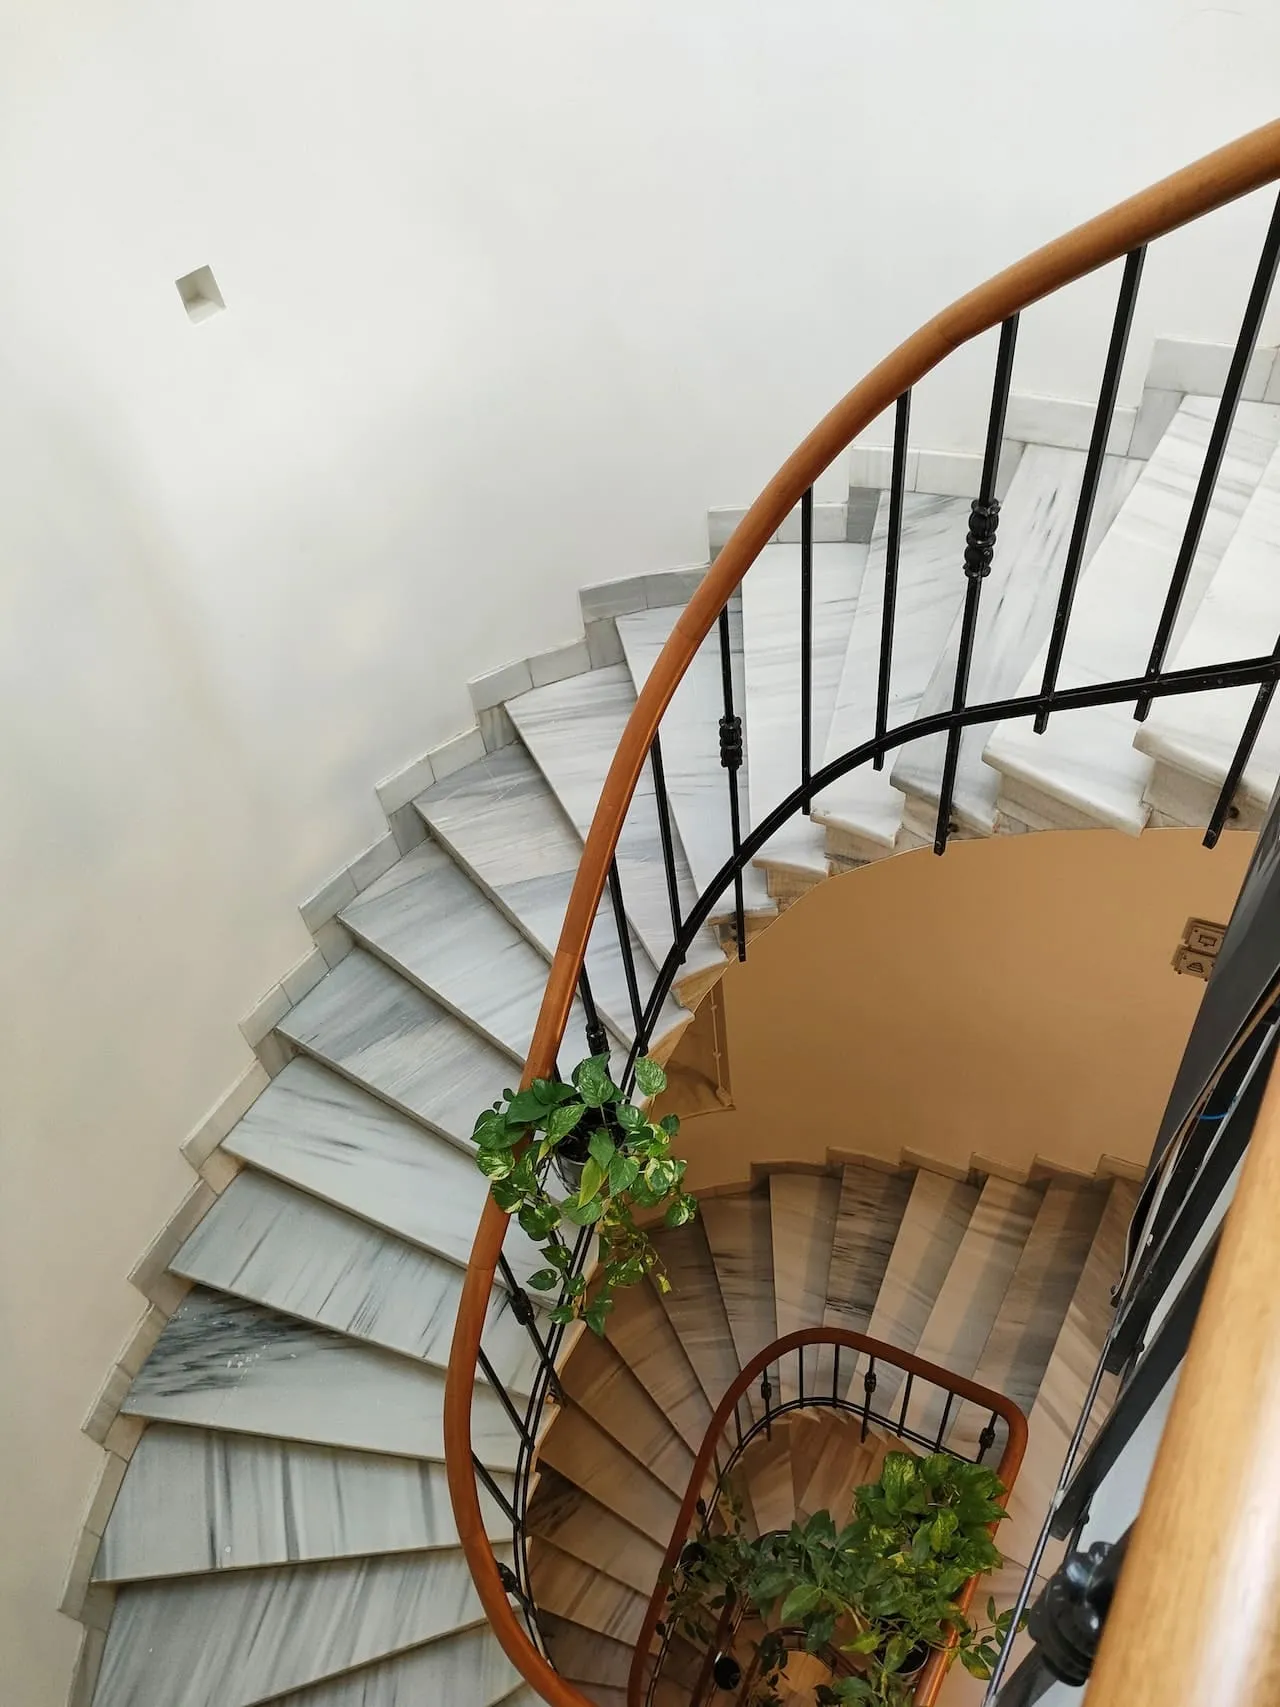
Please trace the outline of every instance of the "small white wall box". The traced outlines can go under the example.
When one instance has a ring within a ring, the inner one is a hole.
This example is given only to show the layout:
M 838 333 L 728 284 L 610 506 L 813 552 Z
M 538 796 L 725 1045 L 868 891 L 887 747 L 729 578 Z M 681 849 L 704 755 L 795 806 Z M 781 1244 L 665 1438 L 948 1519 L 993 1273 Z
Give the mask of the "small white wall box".
M 193 322 L 202 321 L 223 310 L 226 305 L 210 266 L 203 266 L 177 279 L 176 285 L 189 319 Z

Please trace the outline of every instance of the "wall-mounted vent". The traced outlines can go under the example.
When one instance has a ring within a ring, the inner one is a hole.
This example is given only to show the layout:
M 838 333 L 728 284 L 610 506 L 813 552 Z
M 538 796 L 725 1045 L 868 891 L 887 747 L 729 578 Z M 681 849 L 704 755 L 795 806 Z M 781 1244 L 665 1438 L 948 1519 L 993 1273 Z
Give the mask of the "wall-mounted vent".
M 225 302 L 211 268 L 203 266 L 177 279 L 176 285 L 189 319 L 193 322 L 202 321 L 225 309 Z

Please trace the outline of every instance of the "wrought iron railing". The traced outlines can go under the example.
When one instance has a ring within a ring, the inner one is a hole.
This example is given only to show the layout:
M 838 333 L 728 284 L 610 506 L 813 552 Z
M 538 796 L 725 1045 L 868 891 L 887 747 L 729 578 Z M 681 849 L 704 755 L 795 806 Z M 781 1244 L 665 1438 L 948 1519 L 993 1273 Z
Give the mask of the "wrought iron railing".
M 1272 214 L 1145 668 L 1126 678 L 1062 687 L 1059 674 L 1148 245 L 1184 224 L 1280 178 L 1280 120 L 1232 144 L 1051 243 L 960 300 L 912 336 L 850 392 L 810 434 L 752 505 L 684 610 L 637 700 L 610 767 L 572 891 L 523 1080 L 552 1074 L 574 1001 L 580 1001 L 592 1050 L 616 1049 L 626 1089 L 699 933 L 713 915 L 730 915 L 731 941 L 741 959 L 748 949 L 743 874 L 779 830 L 826 788 L 859 766 L 883 767 L 885 756 L 926 737 L 945 736 L 947 751 L 932 838 L 937 854 L 949 846 L 958 751 L 965 729 L 1026 718 L 1041 732 L 1052 718 L 1090 707 L 1131 704 L 1138 719 L 1161 697 L 1247 686 L 1255 689 L 1253 706 L 1206 827 L 1206 845 L 1217 842 L 1280 676 L 1280 642 L 1248 658 L 1178 669 L 1168 668 L 1169 649 L 1280 256 L 1280 202 Z M 1049 634 L 1043 677 L 1037 691 L 970 704 L 968 690 L 984 582 L 1000 547 L 997 484 L 1020 317 L 1030 305 L 1115 261 L 1124 263 L 1081 487 Z M 999 340 L 979 487 L 958 569 L 964 588 L 952 694 L 946 709 L 890 727 L 896 601 L 913 388 L 954 349 L 998 327 Z M 492 1287 L 501 1268 L 507 1217 L 489 1201 L 478 1229 L 458 1314 L 445 1405 L 446 1458 L 459 1534 L 488 1617 L 513 1663 L 553 1707 L 589 1707 L 582 1695 L 555 1672 L 540 1642 L 525 1551 L 527 1486 L 563 1346 L 563 1328 L 538 1332 L 539 1371 L 526 1408 L 507 1403 L 520 1443 L 514 1498 L 496 1488 L 471 1448 L 470 1411 L 478 1372 L 503 1392 L 482 1354 L 482 1333 Z M 867 740 L 815 769 L 812 733 L 814 482 L 859 433 L 888 409 L 895 415 L 875 729 Z M 729 601 L 751 565 L 797 506 L 800 514 L 801 707 L 795 787 L 746 830 L 740 796 L 744 727 L 734 696 Z M 705 638 L 718 632 L 723 705 L 717 734 L 727 793 L 729 846 L 721 867 L 692 902 L 682 900 L 673 821 L 660 740 L 662 715 Z M 638 783 L 647 771 L 670 911 L 670 944 L 647 996 L 640 985 L 616 848 Z M 631 1036 L 611 1038 L 602 1022 L 585 964 L 587 944 L 607 888 L 628 992 Z M 514 1567 L 500 1567 L 484 1528 L 479 1487 L 500 1498 L 516 1537 Z M 591 1242 L 584 1228 L 573 1253 L 579 1271 Z M 523 1628 L 511 1610 L 510 1598 L 525 1609 Z M 518 1299 L 520 1291 L 508 1269 L 503 1280 Z
M 886 1343 L 849 1330 L 823 1327 L 795 1331 L 762 1349 L 727 1390 L 714 1413 L 698 1453 L 635 1649 L 629 1688 L 630 1699 L 652 1703 L 674 1633 L 664 1616 L 672 1589 L 679 1586 L 681 1559 L 688 1545 L 712 1534 L 723 1494 L 754 1443 L 792 1413 L 823 1410 L 843 1412 L 856 1421 L 862 1442 L 871 1431 L 925 1453 L 947 1450 L 970 1462 L 985 1463 L 1000 1440 L 1000 1457 L 992 1467 L 1007 1491 L 1013 1487 L 1025 1450 L 1028 1424 L 1020 1409 L 1007 1397 Z M 940 1653 L 925 1668 L 913 1696 L 917 1707 L 928 1707 L 937 1697 L 947 1662 Z M 891 1404 L 876 1403 L 886 1368 L 897 1372 Z M 830 1348 L 830 1376 L 823 1364 L 806 1359 L 805 1352 L 818 1347 Z M 971 1580 L 957 1598 L 967 1608 L 975 1586 Z M 788 1363 L 794 1361 L 794 1379 L 783 1380 Z

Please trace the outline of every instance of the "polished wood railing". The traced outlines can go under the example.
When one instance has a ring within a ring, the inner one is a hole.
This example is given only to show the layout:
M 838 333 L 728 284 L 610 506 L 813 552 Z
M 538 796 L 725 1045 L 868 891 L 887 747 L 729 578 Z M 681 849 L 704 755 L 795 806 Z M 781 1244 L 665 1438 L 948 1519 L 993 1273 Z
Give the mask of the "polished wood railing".
M 750 508 L 678 620 L 638 699 L 609 769 L 570 898 L 522 1082 L 551 1075 L 581 975 L 587 943 L 607 880 L 623 821 L 665 710 L 691 662 L 752 563 L 820 475 L 851 442 L 955 349 L 1009 320 L 1033 303 L 1243 195 L 1280 179 L 1279 120 L 1246 135 L 1041 248 L 951 305 L 900 345 L 840 401 L 792 454 Z M 552 1707 L 589 1707 L 583 1696 L 561 1678 L 537 1649 L 513 1610 L 482 1517 L 471 1447 L 470 1418 L 483 1325 L 507 1226 L 506 1216 L 489 1200 L 478 1226 L 457 1318 L 445 1398 L 444 1437 L 452 1501 L 461 1540 L 487 1617 L 511 1661 Z M 1271 655 L 1219 668 L 1211 681 L 1175 680 L 1179 672 L 1164 673 L 1167 692 L 1251 682 L 1268 694 L 1280 667 Z M 1079 692 L 1048 695 L 1031 707 L 1039 718 L 1062 705 L 1143 700 L 1151 675 L 1093 690 L 1091 701 Z M 981 707 L 964 709 L 954 723 L 982 721 Z M 1160 669 L 1165 641 L 1157 640 L 1152 667 Z M 1220 810 L 1224 815 L 1238 771 L 1224 790 Z M 1105 440 L 1105 420 L 1100 409 L 1099 455 Z M 1069 589 L 1064 588 L 1063 612 L 1069 614 Z M 940 813 L 940 837 L 945 840 L 945 813 Z
M 741 1401 L 753 1395 L 761 1377 L 790 1353 L 817 1346 L 838 1348 L 866 1361 L 873 1375 L 877 1363 L 900 1369 L 910 1377 L 899 1417 L 873 1412 L 874 1379 L 864 1403 L 847 1398 L 826 1398 L 825 1393 L 811 1386 L 806 1402 L 811 1409 L 826 1405 L 857 1415 L 880 1432 L 892 1434 L 917 1450 L 946 1450 L 946 1419 L 957 1415 L 948 1404 L 936 1435 L 921 1436 L 908 1425 L 908 1403 L 912 1390 L 933 1389 L 973 1405 L 993 1422 L 998 1418 L 1005 1424 L 1005 1441 L 995 1471 L 1007 1491 L 1013 1487 L 1024 1456 L 1027 1439 L 1027 1420 L 1017 1405 L 1007 1397 L 894 1346 L 854 1331 L 823 1326 L 795 1331 L 763 1348 L 743 1369 L 719 1401 L 700 1446 L 637 1641 L 628 1684 L 628 1707 L 646 1707 L 651 1691 L 647 1670 L 657 1629 L 663 1618 L 668 1589 L 682 1551 L 694 1530 L 697 1508 Z M 913 1695 L 914 1707 L 933 1707 L 947 1670 L 948 1655 L 938 1651 L 928 1662 Z M 962 1611 L 968 1608 L 979 1579 L 973 1577 L 956 1597 Z M 775 1411 L 776 1417 L 807 1407 L 805 1398 L 798 1397 Z M 840 1387 L 837 1362 L 832 1394 Z M 724 1467 L 727 1472 L 737 1457 L 730 1453 Z

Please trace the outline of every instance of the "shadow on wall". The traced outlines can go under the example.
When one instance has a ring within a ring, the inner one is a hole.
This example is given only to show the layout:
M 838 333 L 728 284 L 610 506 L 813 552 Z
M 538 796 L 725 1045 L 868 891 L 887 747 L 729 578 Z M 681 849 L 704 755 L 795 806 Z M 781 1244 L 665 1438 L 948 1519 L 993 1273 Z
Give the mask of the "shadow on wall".
M 824 1162 L 830 1148 L 896 1158 L 905 1147 L 965 1168 L 975 1155 L 1021 1175 L 1040 1157 L 1091 1175 L 1103 1154 L 1143 1165 L 1205 985 L 1170 964 L 1188 916 L 1227 920 L 1252 850 L 1253 835 L 1228 834 L 1213 853 L 1202 849 L 1198 830 L 1155 830 L 1135 840 L 1111 831 L 1060 832 L 954 843 L 942 861 L 923 850 L 881 862 L 820 885 L 753 942 L 747 964 L 733 966 L 723 981 L 725 1029 L 733 1064 L 733 1109 L 689 1115 L 683 1132 L 692 1190 L 746 1180 L 753 1165 L 776 1160 Z

